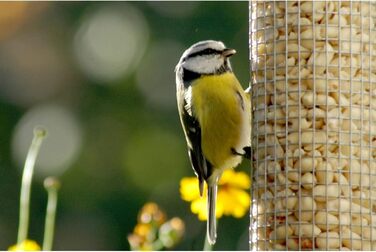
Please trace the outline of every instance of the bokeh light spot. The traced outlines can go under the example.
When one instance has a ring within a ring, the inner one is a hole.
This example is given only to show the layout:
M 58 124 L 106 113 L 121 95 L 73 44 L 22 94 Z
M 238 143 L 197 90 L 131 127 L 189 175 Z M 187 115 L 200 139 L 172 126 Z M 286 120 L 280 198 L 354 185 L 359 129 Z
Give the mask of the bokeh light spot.
M 175 2 L 171 1 L 165 2 L 159 2 L 151 1 L 147 3 L 155 10 L 155 11 L 164 16 L 170 17 L 173 18 L 185 18 L 191 15 L 195 10 L 199 4 L 199 2 L 191 1 L 184 1 Z
M 1 2 L 0 5 L 0 40 L 2 40 L 7 37 L 18 29 L 23 23 L 27 15 L 27 11 L 28 5 L 30 3 L 24 2 Z
M 12 145 L 13 155 L 21 171 L 33 136 L 33 130 L 35 126 L 42 125 L 46 128 L 48 132 L 47 136 L 42 144 L 36 164 L 35 173 L 40 179 L 52 175 L 57 176 L 62 174 L 65 170 L 69 168 L 79 152 L 82 140 L 82 132 L 78 122 L 70 111 L 63 107 L 56 105 L 41 105 L 33 108 L 24 115 L 18 123 L 13 134 Z
M 73 75 L 70 68 L 65 60 L 66 60 L 51 39 L 42 31 L 28 31 L 5 41 L 0 48 L 0 74 L 1 78 L 0 91 L 0 97 L 14 104 L 25 107 L 47 99 L 53 96 L 72 85 Z
M 125 175 L 127 180 L 131 181 L 139 188 L 148 191 L 153 190 L 156 186 L 173 181 L 178 181 L 186 172 L 187 159 L 185 146 L 183 145 L 183 141 L 176 136 L 164 130 L 152 129 L 145 128 L 140 132 L 132 136 L 127 143 L 125 151 L 124 160 Z
M 133 71 L 144 53 L 148 41 L 149 33 L 147 23 L 143 15 L 134 7 L 129 4 L 114 4 L 112 5 L 94 9 L 89 9 L 88 13 L 83 19 L 74 39 L 74 47 L 78 62 L 83 71 L 90 77 L 102 84 L 107 84 L 127 75 Z
M 178 62 L 180 57 L 184 50 L 184 47 L 179 42 L 171 40 L 165 40 L 156 43 L 151 47 L 150 52 L 146 55 L 139 68 L 136 76 L 137 80 L 137 84 L 142 93 L 153 106 L 156 105 L 163 108 L 174 108 L 176 105 L 176 100 L 175 75 L 174 71 L 175 67 Z

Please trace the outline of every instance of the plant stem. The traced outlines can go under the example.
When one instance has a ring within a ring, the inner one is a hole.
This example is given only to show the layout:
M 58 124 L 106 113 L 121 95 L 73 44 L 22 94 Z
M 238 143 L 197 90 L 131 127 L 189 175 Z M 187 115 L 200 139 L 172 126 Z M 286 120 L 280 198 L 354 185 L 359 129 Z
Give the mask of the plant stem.
M 46 215 L 45 222 L 45 228 L 43 244 L 42 250 L 47 251 L 51 251 L 53 242 L 54 232 L 55 220 L 57 204 L 57 189 L 55 188 L 49 188 L 47 189 L 48 193 L 48 199 Z
M 41 144 L 43 139 L 46 135 L 46 130 L 40 127 L 36 127 L 34 130 L 34 136 L 26 158 L 22 179 L 20 201 L 20 209 L 18 233 L 17 244 L 21 243 L 27 239 L 29 222 L 30 193 L 32 179 L 35 162 L 38 155 Z

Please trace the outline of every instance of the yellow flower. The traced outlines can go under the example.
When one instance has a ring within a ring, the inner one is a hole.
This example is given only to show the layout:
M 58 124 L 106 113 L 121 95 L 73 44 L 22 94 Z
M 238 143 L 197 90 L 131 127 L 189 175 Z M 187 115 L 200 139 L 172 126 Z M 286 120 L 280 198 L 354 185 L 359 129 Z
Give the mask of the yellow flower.
M 30 240 L 26 240 L 22 242 L 22 243 L 14 245 L 8 248 L 8 251 L 40 251 L 41 249 L 39 245 L 34 241 Z
M 164 212 L 160 209 L 158 205 L 152 202 L 149 202 L 144 205 L 139 213 L 138 218 L 138 222 L 143 223 L 148 223 L 146 224 L 152 223 L 156 224 L 158 226 L 162 225 L 166 220 L 166 216 Z
M 132 251 L 156 251 L 161 250 L 164 248 L 172 248 L 182 239 L 185 228 L 184 222 L 179 218 L 175 217 L 168 220 L 164 211 L 160 209 L 158 205 L 152 202 L 147 202 L 142 208 L 139 213 L 137 225 L 135 227 L 132 234 L 128 234 L 128 241 Z
M 249 209 L 250 203 L 250 196 L 248 191 L 250 187 L 251 183 L 249 176 L 243 172 L 236 172 L 230 168 L 224 172 L 219 182 L 217 200 L 216 213 L 217 219 L 224 215 L 229 216 L 231 215 L 237 218 L 239 218 L 245 215 Z M 180 182 L 180 192 L 182 199 L 191 203 L 191 211 L 199 216 L 197 217 L 203 221 L 207 219 L 207 197 L 206 193 L 202 198 L 199 194 L 198 181 L 197 177 L 185 177 Z

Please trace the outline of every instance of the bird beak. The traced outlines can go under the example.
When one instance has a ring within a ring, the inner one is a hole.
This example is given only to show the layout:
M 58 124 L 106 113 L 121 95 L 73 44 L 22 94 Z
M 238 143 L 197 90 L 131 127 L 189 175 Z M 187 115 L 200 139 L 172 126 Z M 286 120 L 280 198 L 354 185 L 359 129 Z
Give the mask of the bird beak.
M 227 48 L 223 50 L 222 55 L 225 57 L 229 57 L 235 54 L 236 52 L 236 50 L 235 49 Z

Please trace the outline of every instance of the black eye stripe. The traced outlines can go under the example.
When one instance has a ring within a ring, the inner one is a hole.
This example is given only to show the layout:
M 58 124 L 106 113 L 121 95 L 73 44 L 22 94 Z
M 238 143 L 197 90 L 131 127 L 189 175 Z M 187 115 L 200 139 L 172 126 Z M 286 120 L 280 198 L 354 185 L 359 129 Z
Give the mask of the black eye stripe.
M 203 50 L 202 50 L 191 54 L 186 57 L 186 58 L 190 58 L 198 56 L 208 55 L 213 54 L 221 54 L 222 52 L 222 51 L 210 48 L 208 48 Z

